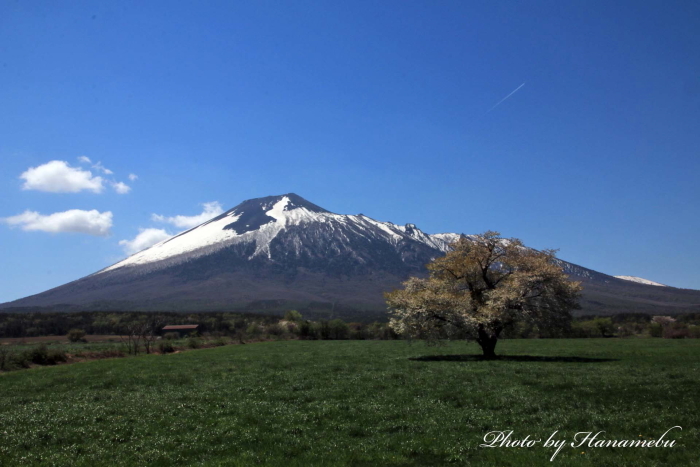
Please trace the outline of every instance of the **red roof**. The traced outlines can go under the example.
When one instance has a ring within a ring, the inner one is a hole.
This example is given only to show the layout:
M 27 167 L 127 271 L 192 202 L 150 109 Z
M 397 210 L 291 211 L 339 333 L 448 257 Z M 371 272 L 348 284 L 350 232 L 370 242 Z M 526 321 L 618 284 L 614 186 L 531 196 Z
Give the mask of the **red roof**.
M 195 329 L 199 326 L 197 325 L 168 325 L 163 328 L 164 331 L 173 330 L 188 330 Z

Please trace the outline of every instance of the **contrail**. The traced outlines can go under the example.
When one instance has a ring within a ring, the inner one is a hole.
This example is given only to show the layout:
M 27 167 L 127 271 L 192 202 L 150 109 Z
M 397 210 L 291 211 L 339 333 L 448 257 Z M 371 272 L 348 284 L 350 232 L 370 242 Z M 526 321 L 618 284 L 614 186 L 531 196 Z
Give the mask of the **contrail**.
M 524 83 L 523 83 L 506 96 L 485 113 L 487 113 L 491 112 L 493 110 L 502 103 L 514 94 L 519 90 L 526 84 Z

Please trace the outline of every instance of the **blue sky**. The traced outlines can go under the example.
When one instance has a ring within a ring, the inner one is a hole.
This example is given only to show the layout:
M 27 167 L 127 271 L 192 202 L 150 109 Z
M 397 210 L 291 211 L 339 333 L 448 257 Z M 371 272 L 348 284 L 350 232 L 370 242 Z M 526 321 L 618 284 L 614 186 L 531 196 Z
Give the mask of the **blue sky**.
M 19 298 L 82 277 L 123 258 L 140 229 L 181 230 L 170 217 L 199 215 L 207 202 L 218 202 L 225 210 L 248 198 L 294 192 L 334 212 L 365 215 L 398 223 L 414 223 L 428 233 L 497 230 L 537 248 L 559 248 L 561 258 L 607 273 L 639 276 L 675 286 L 700 289 L 699 195 L 700 153 L 700 4 L 690 2 L 559 2 L 308 1 L 280 2 L 0 2 L 0 227 L 0 302 Z M 73 210 L 87 211 L 83 214 L 41 217 Z M 114 183 L 127 184 L 129 193 L 117 193 Z M 61 176 L 73 177 L 70 187 L 59 185 Z M 51 161 L 65 161 L 64 165 L 40 168 Z M 524 83 L 520 89 L 494 108 L 495 104 Z

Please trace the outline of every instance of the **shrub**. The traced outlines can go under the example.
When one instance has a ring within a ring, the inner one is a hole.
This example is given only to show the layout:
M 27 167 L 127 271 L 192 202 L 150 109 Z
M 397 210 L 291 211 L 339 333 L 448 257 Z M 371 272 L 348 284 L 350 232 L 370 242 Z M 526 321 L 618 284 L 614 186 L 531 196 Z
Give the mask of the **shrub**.
M 347 339 L 349 334 L 349 327 L 343 320 L 335 319 L 329 322 L 329 334 L 330 338 L 338 340 Z
M 216 347 L 219 346 L 223 346 L 227 344 L 226 340 L 222 337 L 217 337 L 219 338 L 213 339 L 210 344 Z
M 575 321 L 571 323 L 570 336 L 578 338 L 595 338 L 602 337 L 602 335 L 599 328 L 594 320 L 587 320 L 583 321 Z
M 618 327 L 617 333 L 619 337 L 630 337 L 634 336 L 640 332 L 639 327 L 636 323 L 624 323 Z
M 515 321 L 506 326 L 504 333 L 506 338 L 535 338 L 540 337 L 537 326 L 533 323 L 525 321 Z
M 686 325 L 678 323 L 673 323 L 675 324 L 664 327 L 662 337 L 669 339 L 675 339 L 690 338 L 691 334 L 689 330 Z
M 303 321 L 298 325 L 297 330 L 298 334 L 301 339 L 314 339 L 316 338 L 313 327 L 309 321 Z
M 198 338 L 192 337 L 190 337 L 187 342 L 187 344 L 188 348 L 193 349 L 197 349 L 201 347 L 201 342 Z
M 285 327 L 277 323 L 271 325 L 267 327 L 267 332 L 272 335 L 277 336 L 282 336 L 285 332 Z
M 239 344 L 243 344 L 245 343 L 244 339 L 245 337 L 245 333 L 241 330 L 237 330 L 234 335 L 234 337 L 238 342 Z
M 28 356 L 28 352 L 18 352 L 14 353 L 9 353 L 9 360 L 6 366 L 8 370 L 16 369 L 21 368 L 29 368 L 31 362 Z
M 298 326 L 297 322 L 291 321 L 285 321 L 281 323 L 285 326 L 287 332 L 294 334 L 298 331 Z
M 157 347 L 158 347 L 158 351 L 162 354 L 171 353 L 175 351 L 173 344 L 168 340 L 161 340 L 160 342 L 159 340 Z
M 80 329 L 72 329 L 67 333 L 67 337 L 69 341 L 74 343 L 79 342 L 86 342 L 86 341 L 85 337 L 86 333 L 84 330 Z
M 48 360 L 49 364 L 54 364 L 60 362 L 65 362 L 67 361 L 67 357 L 66 352 L 60 349 L 50 349 L 49 352 L 48 356 Z
M 375 322 L 371 325 L 370 330 L 373 337 L 375 339 L 385 340 L 396 339 L 398 336 L 388 324 Z
M 368 332 L 363 323 L 352 322 L 348 324 L 349 332 L 349 338 L 353 340 L 364 340 L 368 338 Z
M 688 328 L 691 339 L 692 338 L 700 338 L 700 325 L 692 325 Z
M 287 321 L 297 322 L 302 320 L 302 316 L 301 313 L 296 310 L 290 310 L 285 313 L 284 318 Z
M 119 358 L 125 357 L 125 352 L 121 350 L 117 349 L 107 349 L 92 352 L 88 352 L 84 353 L 85 358 L 96 359 Z
M 25 354 L 28 361 L 32 363 L 43 365 L 46 361 L 48 357 L 48 350 L 47 346 L 42 344 L 42 345 L 27 350 Z
M 50 349 L 45 345 L 42 344 L 29 350 L 25 354 L 27 360 L 33 363 L 41 365 L 53 365 L 59 362 L 65 362 L 67 359 L 65 352 L 59 349 Z
M 665 327 L 671 324 L 676 322 L 676 320 L 670 316 L 652 316 L 652 321 L 659 324 L 663 327 Z
M 596 318 L 592 321 L 602 337 L 613 337 L 616 329 L 611 319 L 612 318 Z
M 11 369 L 11 356 L 9 350 L 0 346 L 0 371 L 7 371 Z
M 649 326 L 649 333 L 650 337 L 662 337 L 663 330 L 662 325 L 656 322 L 652 322 Z
M 331 335 L 329 322 L 325 320 L 321 320 L 313 325 L 315 334 L 321 339 L 325 340 L 330 339 L 330 335 Z
M 246 334 L 255 337 L 260 335 L 262 331 L 259 325 L 255 323 L 251 323 L 248 327 L 246 331 Z
M 236 331 L 244 331 L 242 330 L 246 328 L 246 321 L 243 319 L 239 318 L 229 322 L 229 328 L 231 328 Z
M 179 334 L 175 332 L 168 332 L 163 335 L 163 338 L 169 340 L 175 340 L 179 338 Z

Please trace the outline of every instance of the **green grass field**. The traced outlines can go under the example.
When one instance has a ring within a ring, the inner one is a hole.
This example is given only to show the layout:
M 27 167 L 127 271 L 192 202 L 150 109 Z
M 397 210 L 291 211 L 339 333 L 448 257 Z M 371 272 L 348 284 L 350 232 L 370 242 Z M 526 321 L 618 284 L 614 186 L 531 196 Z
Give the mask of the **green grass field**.
M 500 342 L 496 351 L 511 358 L 486 362 L 468 356 L 479 353 L 475 344 L 456 343 L 437 348 L 400 341 L 283 341 L 195 350 L 177 354 L 95 361 L 0 374 L 0 465 L 137 465 L 369 465 L 589 465 L 593 466 L 700 465 L 700 340 L 618 339 L 514 340 Z M 684 427 L 670 436 L 678 442 L 673 448 L 563 448 L 553 463 L 548 460 L 555 450 L 538 446 L 531 448 L 481 448 L 484 434 L 493 430 L 514 430 L 514 437 L 545 437 L 559 429 L 558 438 L 571 440 L 575 432 L 606 430 L 606 439 L 656 438 L 675 424 Z

